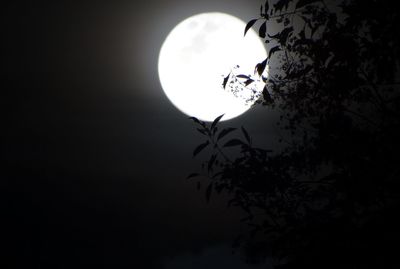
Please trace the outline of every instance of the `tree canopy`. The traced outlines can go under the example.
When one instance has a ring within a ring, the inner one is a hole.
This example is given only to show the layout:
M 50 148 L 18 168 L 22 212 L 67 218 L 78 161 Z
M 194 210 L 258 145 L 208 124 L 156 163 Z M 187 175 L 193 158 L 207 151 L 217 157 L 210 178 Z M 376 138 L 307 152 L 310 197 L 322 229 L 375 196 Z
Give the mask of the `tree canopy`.
M 206 195 L 208 200 L 215 192 L 227 191 L 231 196 L 230 205 L 242 208 L 248 214 L 242 221 L 251 226 L 251 233 L 239 236 L 234 244 L 245 248 L 249 261 L 259 261 L 266 257 L 274 257 L 278 268 L 398 268 L 399 262 L 390 243 L 400 243 L 399 224 L 396 215 L 399 209 L 399 181 L 400 123 L 400 72 L 400 36 L 399 32 L 400 18 L 393 1 L 359 0 L 330 1 L 326 0 L 270 0 L 261 5 L 259 17 L 249 21 L 244 33 L 254 26 L 268 47 L 268 57 L 255 64 L 254 74 L 231 75 L 248 86 L 253 80 L 262 79 L 265 85 L 262 95 L 257 101 L 257 105 L 272 107 L 280 112 L 280 120 L 276 123 L 284 132 L 279 142 L 284 145 L 283 150 L 275 152 L 253 146 L 251 135 L 244 127 L 218 129 L 221 115 L 211 125 L 193 118 L 199 130 L 207 139 L 194 150 L 194 156 L 209 146 L 211 151 L 208 161 L 202 166 L 201 172 L 190 175 L 191 180 L 203 174 L 208 184 Z M 228 89 L 230 85 L 226 78 L 222 85 Z M 227 149 L 236 151 L 235 155 L 227 154 Z

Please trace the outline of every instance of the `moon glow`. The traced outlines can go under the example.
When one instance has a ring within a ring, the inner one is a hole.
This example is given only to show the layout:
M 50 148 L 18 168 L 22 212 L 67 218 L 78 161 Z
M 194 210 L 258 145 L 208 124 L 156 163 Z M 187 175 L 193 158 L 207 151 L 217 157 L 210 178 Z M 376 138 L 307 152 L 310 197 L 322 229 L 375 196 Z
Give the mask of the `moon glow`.
M 250 30 L 244 38 L 243 34 L 246 23 L 237 18 L 223 13 L 202 13 L 188 18 L 177 25 L 169 34 L 161 47 L 158 63 L 158 72 L 162 88 L 170 101 L 181 111 L 189 116 L 193 116 L 205 121 L 211 121 L 221 114 L 225 114 L 222 120 L 227 120 L 239 116 L 251 107 L 255 100 L 247 101 L 251 90 L 236 82 L 236 92 L 229 87 L 223 88 L 222 83 L 224 79 L 229 73 L 242 74 L 252 74 L 257 63 L 265 59 L 267 55 L 264 45 L 254 30 Z M 262 91 L 257 83 L 252 83 L 252 93 Z M 234 86 L 233 82 L 228 84 Z

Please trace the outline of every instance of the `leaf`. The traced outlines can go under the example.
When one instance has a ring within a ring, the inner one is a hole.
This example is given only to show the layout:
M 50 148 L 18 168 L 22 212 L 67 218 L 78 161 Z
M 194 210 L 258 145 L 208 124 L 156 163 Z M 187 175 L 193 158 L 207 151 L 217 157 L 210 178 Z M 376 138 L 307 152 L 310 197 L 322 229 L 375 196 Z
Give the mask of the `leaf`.
M 288 37 L 293 31 L 294 30 L 293 27 L 286 27 L 284 30 L 274 35 L 269 35 L 268 33 L 268 37 L 272 39 L 277 39 L 280 44 L 285 44 Z
M 250 79 L 250 77 L 242 74 L 235 76 L 238 78 L 246 79 Z
M 268 103 L 271 104 L 273 103 L 273 100 L 267 88 L 267 86 L 264 86 L 264 88 L 262 92 L 264 100 Z
M 224 147 L 230 147 L 242 145 L 244 144 L 244 142 L 238 139 L 233 139 L 231 140 L 226 143 L 225 143 Z
M 297 9 L 301 8 L 309 4 L 311 4 L 316 2 L 320 2 L 322 0 L 299 0 L 297 4 L 296 5 L 296 9 Z
M 251 27 L 256 23 L 258 19 L 254 19 L 250 20 L 247 24 L 245 28 L 244 35 L 246 35 L 246 34 Z
M 185 178 L 188 179 L 189 179 L 200 176 L 200 174 L 198 173 L 193 173 L 189 175 Z
M 265 3 L 265 9 L 264 7 L 265 12 L 263 13 L 268 14 L 269 6 L 269 1 L 267 0 Z
M 257 64 L 256 69 L 257 73 L 258 71 L 259 76 L 261 76 L 265 70 L 267 63 L 268 58 L 266 59 L 261 63 Z
M 259 37 L 264 38 L 266 37 L 266 30 L 267 30 L 266 26 L 266 22 L 265 22 L 260 26 L 259 31 Z
M 278 34 L 272 35 L 268 34 L 268 37 L 272 39 L 275 39 L 279 37 L 280 33 L 276 33 Z
M 272 48 L 271 48 L 270 52 L 269 50 L 268 58 L 271 58 L 272 54 L 280 50 L 280 46 L 276 46 Z
M 225 90 L 226 86 L 226 85 L 229 79 L 231 73 L 229 73 L 224 79 L 222 85 Z
M 213 131 L 212 135 L 215 136 L 215 135 L 218 131 L 218 127 L 215 127 L 213 130 Z
M 198 146 L 196 148 L 193 153 L 193 156 L 195 156 L 199 153 L 211 143 L 208 141 L 204 142 L 206 143 L 201 144 Z
M 254 82 L 254 80 L 253 79 L 249 79 L 245 82 L 245 86 L 247 86 Z
M 195 117 L 189 117 L 189 119 L 194 121 L 196 123 L 201 124 L 201 122 Z
M 249 144 L 251 143 L 251 141 L 250 137 L 248 133 L 242 125 L 241 129 L 245 137 Z
M 225 136 L 235 130 L 237 129 L 235 128 L 225 128 L 227 129 L 223 129 L 219 134 L 217 138 L 217 142 L 218 141 Z
M 211 126 L 211 130 L 213 130 L 224 115 L 223 113 L 222 115 L 218 116 L 213 122 Z
M 211 171 L 215 161 L 217 157 L 217 155 L 215 154 L 213 154 L 210 159 L 208 163 L 208 169 L 209 173 Z
M 204 129 L 197 128 L 197 129 L 201 134 L 206 135 L 207 135 L 207 131 L 208 130 Z
M 268 78 L 264 76 L 262 76 L 262 80 L 265 84 L 267 82 Z
M 206 198 L 207 202 L 209 202 L 211 195 L 213 187 L 213 186 L 212 182 L 211 184 L 209 184 L 206 190 Z

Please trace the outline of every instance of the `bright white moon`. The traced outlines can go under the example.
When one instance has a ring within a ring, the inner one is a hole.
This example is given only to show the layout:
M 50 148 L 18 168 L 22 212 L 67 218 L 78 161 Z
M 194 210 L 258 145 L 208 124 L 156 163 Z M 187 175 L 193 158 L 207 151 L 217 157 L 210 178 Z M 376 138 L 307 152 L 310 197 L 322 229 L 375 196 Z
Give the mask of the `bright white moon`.
M 222 85 L 223 80 L 230 72 L 247 75 L 253 74 L 255 65 L 265 59 L 267 55 L 263 42 L 253 30 L 248 31 L 246 37 L 243 36 L 246 23 L 237 18 L 223 13 L 205 13 L 190 17 L 180 23 L 170 32 L 162 46 L 159 57 L 158 69 L 161 85 L 168 98 L 179 110 L 188 115 L 207 121 L 212 121 L 221 114 L 225 114 L 222 120 L 227 120 L 238 116 L 248 110 L 255 100 L 248 102 L 252 89 L 259 92 L 263 89 L 256 82 L 246 88 L 240 83 L 228 84 L 225 90 Z M 231 89 L 229 85 L 236 86 Z

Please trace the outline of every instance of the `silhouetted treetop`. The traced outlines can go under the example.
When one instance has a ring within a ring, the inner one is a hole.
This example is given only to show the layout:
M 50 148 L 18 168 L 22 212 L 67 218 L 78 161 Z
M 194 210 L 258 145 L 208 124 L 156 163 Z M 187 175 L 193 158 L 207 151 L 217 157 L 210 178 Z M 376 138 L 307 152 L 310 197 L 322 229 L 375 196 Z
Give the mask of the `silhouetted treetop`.
M 230 205 L 242 208 L 248 214 L 243 220 L 252 230 L 250 235 L 241 237 L 235 242 L 246 249 L 250 261 L 269 256 L 275 258 L 279 268 L 397 268 L 399 263 L 389 242 L 399 243 L 400 238 L 394 211 L 399 209 L 399 161 L 400 71 L 400 52 L 399 15 L 393 1 L 355 0 L 345 1 L 298 0 L 267 1 L 261 6 L 259 17 L 249 21 L 243 33 L 255 27 L 268 48 L 268 57 L 255 64 L 254 75 L 237 74 L 236 79 L 249 82 L 261 79 L 265 84 L 262 96 L 255 104 L 272 107 L 280 112 L 281 116 L 277 123 L 283 133 L 279 142 L 284 145 L 282 151 L 274 152 L 253 146 L 251 135 L 243 128 L 227 128 L 218 130 L 220 117 L 210 125 L 193 118 L 206 140 L 195 151 L 195 156 L 209 146 L 210 156 L 203 166 L 202 172 L 191 176 L 203 175 L 209 179 L 206 195 L 209 200 L 214 189 L 218 193 L 225 191 L 231 194 Z M 224 87 L 230 86 L 224 81 Z

